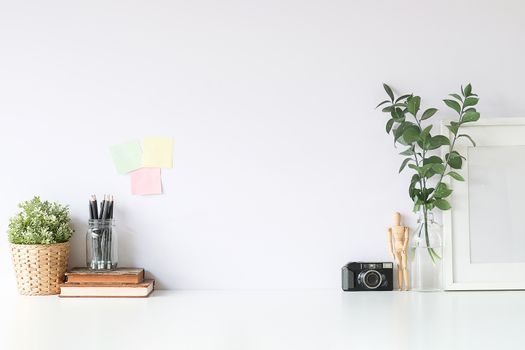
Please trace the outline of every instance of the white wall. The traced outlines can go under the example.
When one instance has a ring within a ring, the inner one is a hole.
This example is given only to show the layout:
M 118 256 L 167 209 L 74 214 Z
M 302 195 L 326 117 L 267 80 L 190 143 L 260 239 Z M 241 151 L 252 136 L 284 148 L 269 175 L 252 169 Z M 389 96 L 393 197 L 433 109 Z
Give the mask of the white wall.
M 372 108 L 384 97 L 380 82 L 423 95 L 423 104 L 443 107 L 439 100 L 469 80 L 481 97 L 480 109 L 484 117 L 524 116 L 523 90 L 525 53 L 523 46 L 525 5 L 519 1 L 298 1 L 218 1 L 208 0 L 162 1 L 97 0 L 81 1 L 0 1 L 0 150 L 2 165 L 0 176 L 0 232 L 5 232 L 8 218 L 16 211 L 16 203 L 36 195 L 70 204 L 75 228 L 72 265 L 83 265 L 88 195 L 112 192 L 118 198 L 117 216 L 121 233 L 121 264 L 144 266 L 164 288 L 251 288 L 340 287 L 340 267 L 349 260 L 388 260 L 385 231 L 395 210 L 410 215 L 410 202 L 406 194 L 408 175 L 396 175 L 400 160 L 384 130 L 385 116 Z M 116 175 L 107 148 L 114 142 L 147 135 L 163 135 L 175 138 L 174 169 L 163 172 L 164 196 L 131 197 L 128 177 Z M 6 240 L 0 240 L 0 275 L 10 290 L 14 282 Z

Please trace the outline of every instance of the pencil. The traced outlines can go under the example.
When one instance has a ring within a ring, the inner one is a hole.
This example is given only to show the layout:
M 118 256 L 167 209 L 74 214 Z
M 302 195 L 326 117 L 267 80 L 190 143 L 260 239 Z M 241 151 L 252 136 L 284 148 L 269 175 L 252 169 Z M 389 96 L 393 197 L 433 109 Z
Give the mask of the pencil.
M 94 219 L 98 219 L 98 206 L 97 202 L 96 195 L 93 195 L 93 211 Z

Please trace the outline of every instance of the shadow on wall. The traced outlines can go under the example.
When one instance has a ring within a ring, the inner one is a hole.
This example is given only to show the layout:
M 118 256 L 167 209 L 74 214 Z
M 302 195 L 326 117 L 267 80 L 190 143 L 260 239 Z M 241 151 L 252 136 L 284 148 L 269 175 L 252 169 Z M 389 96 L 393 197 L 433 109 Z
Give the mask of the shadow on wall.
M 71 248 L 69 260 L 69 269 L 76 267 L 82 267 L 86 266 L 86 249 L 85 236 L 88 228 L 87 221 L 76 217 L 71 217 L 71 225 L 75 231 L 72 236 L 70 241 L 71 245 Z

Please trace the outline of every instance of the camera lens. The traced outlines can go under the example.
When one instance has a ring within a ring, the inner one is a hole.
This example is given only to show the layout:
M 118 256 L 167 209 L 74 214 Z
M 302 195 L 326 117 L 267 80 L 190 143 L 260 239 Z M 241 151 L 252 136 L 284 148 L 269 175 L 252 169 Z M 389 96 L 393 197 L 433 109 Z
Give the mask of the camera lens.
M 379 279 L 379 278 L 377 274 L 368 274 L 365 279 L 366 284 L 370 286 L 374 286 L 378 285 Z
M 362 272 L 360 278 L 365 287 L 369 289 L 375 289 L 379 287 L 381 285 L 382 281 L 382 277 L 380 273 L 378 271 L 374 270 L 369 270 L 365 272 Z

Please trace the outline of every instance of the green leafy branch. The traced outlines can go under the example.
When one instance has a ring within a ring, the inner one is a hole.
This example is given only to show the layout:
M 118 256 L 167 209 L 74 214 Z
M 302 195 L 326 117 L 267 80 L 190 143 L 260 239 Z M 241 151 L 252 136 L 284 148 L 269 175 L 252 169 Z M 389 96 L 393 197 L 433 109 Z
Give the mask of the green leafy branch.
M 421 97 L 411 94 L 407 94 L 396 97 L 392 89 L 386 84 L 382 84 L 389 98 L 381 102 L 376 108 L 383 106 L 382 111 L 390 115 L 386 125 L 386 132 L 392 135 L 395 145 L 400 144 L 408 147 L 399 154 L 405 157 L 402 162 L 398 172 L 408 168 L 414 171 L 409 187 L 409 195 L 414 203 L 413 211 L 417 212 L 422 208 L 426 212 L 435 208 L 446 210 L 452 208 L 446 198 L 450 196 L 453 191 L 443 181 L 446 176 L 459 181 L 464 181 L 463 177 L 456 171 L 462 168 L 464 157 L 454 148 L 459 138 L 466 138 L 475 146 L 474 140 L 468 135 L 461 132 L 461 126 L 479 120 L 480 114 L 475 107 L 480 99 L 472 91 L 471 83 L 461 88 L 461 95 L 456 93 L 450 94 L 451 98 L 442 101 L 457 114 L 457 119 L 446 125 L 451 134 L 450 138 L 444 135 L 432 135 L 433 124 L 431 122 L 438 111 L 438 108 L 429 108 L 420 113 Z M 443 147 L 448 147 L 448 151 L 444 157 L 436 152 Z

